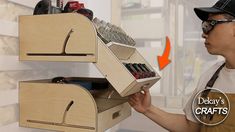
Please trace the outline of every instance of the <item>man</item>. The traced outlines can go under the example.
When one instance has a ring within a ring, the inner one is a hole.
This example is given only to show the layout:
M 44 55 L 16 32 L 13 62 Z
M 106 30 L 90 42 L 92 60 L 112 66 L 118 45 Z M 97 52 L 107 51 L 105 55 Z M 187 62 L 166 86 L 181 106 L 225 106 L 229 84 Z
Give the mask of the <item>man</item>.
M 194 10 L 196 14 L 202 21 L 202 28 L 203 32 L 202 36 L 205 40 L 205 46 L 210 54 L 215 55 L 220 55 L 225 58 L 225 62 L 221 62 L 216 64 L 209 69 L 205 74 L 201 76 L 197 87 L 193 93 L 192 97 L 189 100 L 184 109 L 185 115 L 175 114 L 168 113 L 156 107 L 151 104 L 151 99 L 150 94 L 148 89 L 144 89 L 144 93 L 140 92 L 130 96 L 129 100 L 129 104 L 137 111 L 143 114 L 161 126 L 170 131 L 183 132 L 189 132 L 206 131 L 210 132 L 219 131 L 235 131 L 235 123 L 231 120 L 235 118 L 235 99 L 235 0 L 219 0 L 213 7 L 201 8 L 195 8 Z M 226 120 L 222 123 L 218 125 L 211 127 L 203 125 L 198 122 L 193 115 L 192 110 L 192 105 L 193 97 L 200 91 L 208 87 L 216 88 L 222 91 L 228 95 L 232 95 L 229 97 L 231 109 L 229 115 Z M 210 87 L 208 84 L 209 81 L 214 81 Z M 218 74 L 218 78 L 212 78 Z

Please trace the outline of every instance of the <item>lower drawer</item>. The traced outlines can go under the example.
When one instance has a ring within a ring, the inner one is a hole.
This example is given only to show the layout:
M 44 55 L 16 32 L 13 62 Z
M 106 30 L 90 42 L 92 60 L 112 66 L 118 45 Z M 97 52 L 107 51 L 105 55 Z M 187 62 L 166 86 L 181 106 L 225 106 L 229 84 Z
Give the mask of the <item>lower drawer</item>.
M 112 127 L 113 126 L 126 118 L 131 115 L 131 109 L 130 105 L 126 102 L 127 103 L 124 103 L 120 105 L 116 106 L 112 108 L 102 112 L 98 114 L 98 131 L 101 132 L 102 132 L 107 129 Z

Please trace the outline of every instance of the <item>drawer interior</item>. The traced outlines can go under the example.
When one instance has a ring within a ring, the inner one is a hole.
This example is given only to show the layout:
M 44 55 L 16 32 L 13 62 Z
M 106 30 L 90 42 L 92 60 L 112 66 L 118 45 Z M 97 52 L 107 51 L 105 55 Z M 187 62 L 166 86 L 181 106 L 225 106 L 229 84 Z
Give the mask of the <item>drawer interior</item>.
M 89 91 L 93 97 L 95 101 L 97 106 L 98 112 L 99 113 L 124 103 L 127 102 L 128 97 L 121 97 L 118 93 L 112 86 L 108 81 L 107 79 L 103 78 L 93 78 L 75 77 L 68 77 L 67 79 L 66 77 L 67 84 L 70 84 L 81 85 L 81 86 Z M 59 79 L 63 77 L 61 77 L 57 77 L 53 79 Z

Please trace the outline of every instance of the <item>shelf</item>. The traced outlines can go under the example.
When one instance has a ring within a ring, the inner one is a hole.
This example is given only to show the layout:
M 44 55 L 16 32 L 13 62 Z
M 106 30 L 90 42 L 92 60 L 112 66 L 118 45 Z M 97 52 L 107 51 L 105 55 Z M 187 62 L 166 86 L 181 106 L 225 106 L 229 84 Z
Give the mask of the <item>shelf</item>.
M 124 16 L 131 15 L 141 15 L 148 14 L 161 13 L 162 11 L 162 7 L 152 7 L 148 8 L 144 8 L 130 9 L 123 9 L 122 11 L 122 15 L 126 15 Z

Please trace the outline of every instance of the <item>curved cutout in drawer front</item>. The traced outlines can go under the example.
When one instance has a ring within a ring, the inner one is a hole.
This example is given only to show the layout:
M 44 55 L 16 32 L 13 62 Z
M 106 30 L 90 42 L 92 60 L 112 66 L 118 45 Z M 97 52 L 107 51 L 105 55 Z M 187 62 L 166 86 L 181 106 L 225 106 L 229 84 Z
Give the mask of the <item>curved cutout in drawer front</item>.
M 141 63 L 145 64 L 153 71 L 154 71 L 151 67 L 146 61 L 138 52 L 136 49 L 133 50 L 133 48 L 127 47 L 127 49 L 132 49 L 129 51 L 135 51 L 133 52 L 135 53 L 127 54 L 123 54 L 129 59 L 122 60 L 115 55 L 123 53 L 121 52 L 123 51 L 119 50 L 120 53 L 116 52 L 117 53 L 113 53 L 114 49 L 110 49 L 107 45 L 102 42 L 102 40 L 98 39 L 98 59 L 96 63 L 95 64 L 96 66 L 105 77 L 122 97 L 135 93 L 139 91 L 143 88 L 149 88 L 154 84 L 160 79 L 160 76 L 155 72 L 156 76 L 154 77 L 142 79 L 138 79 L 138 80 L 129 72 L 123 64 L 124 60 L 126 64 L 126 62 L 133 63 Z M 126 46 L 122 45 L 120 46 L 123 48 Z M 120 45 L 115 45 L 116 48 Z

